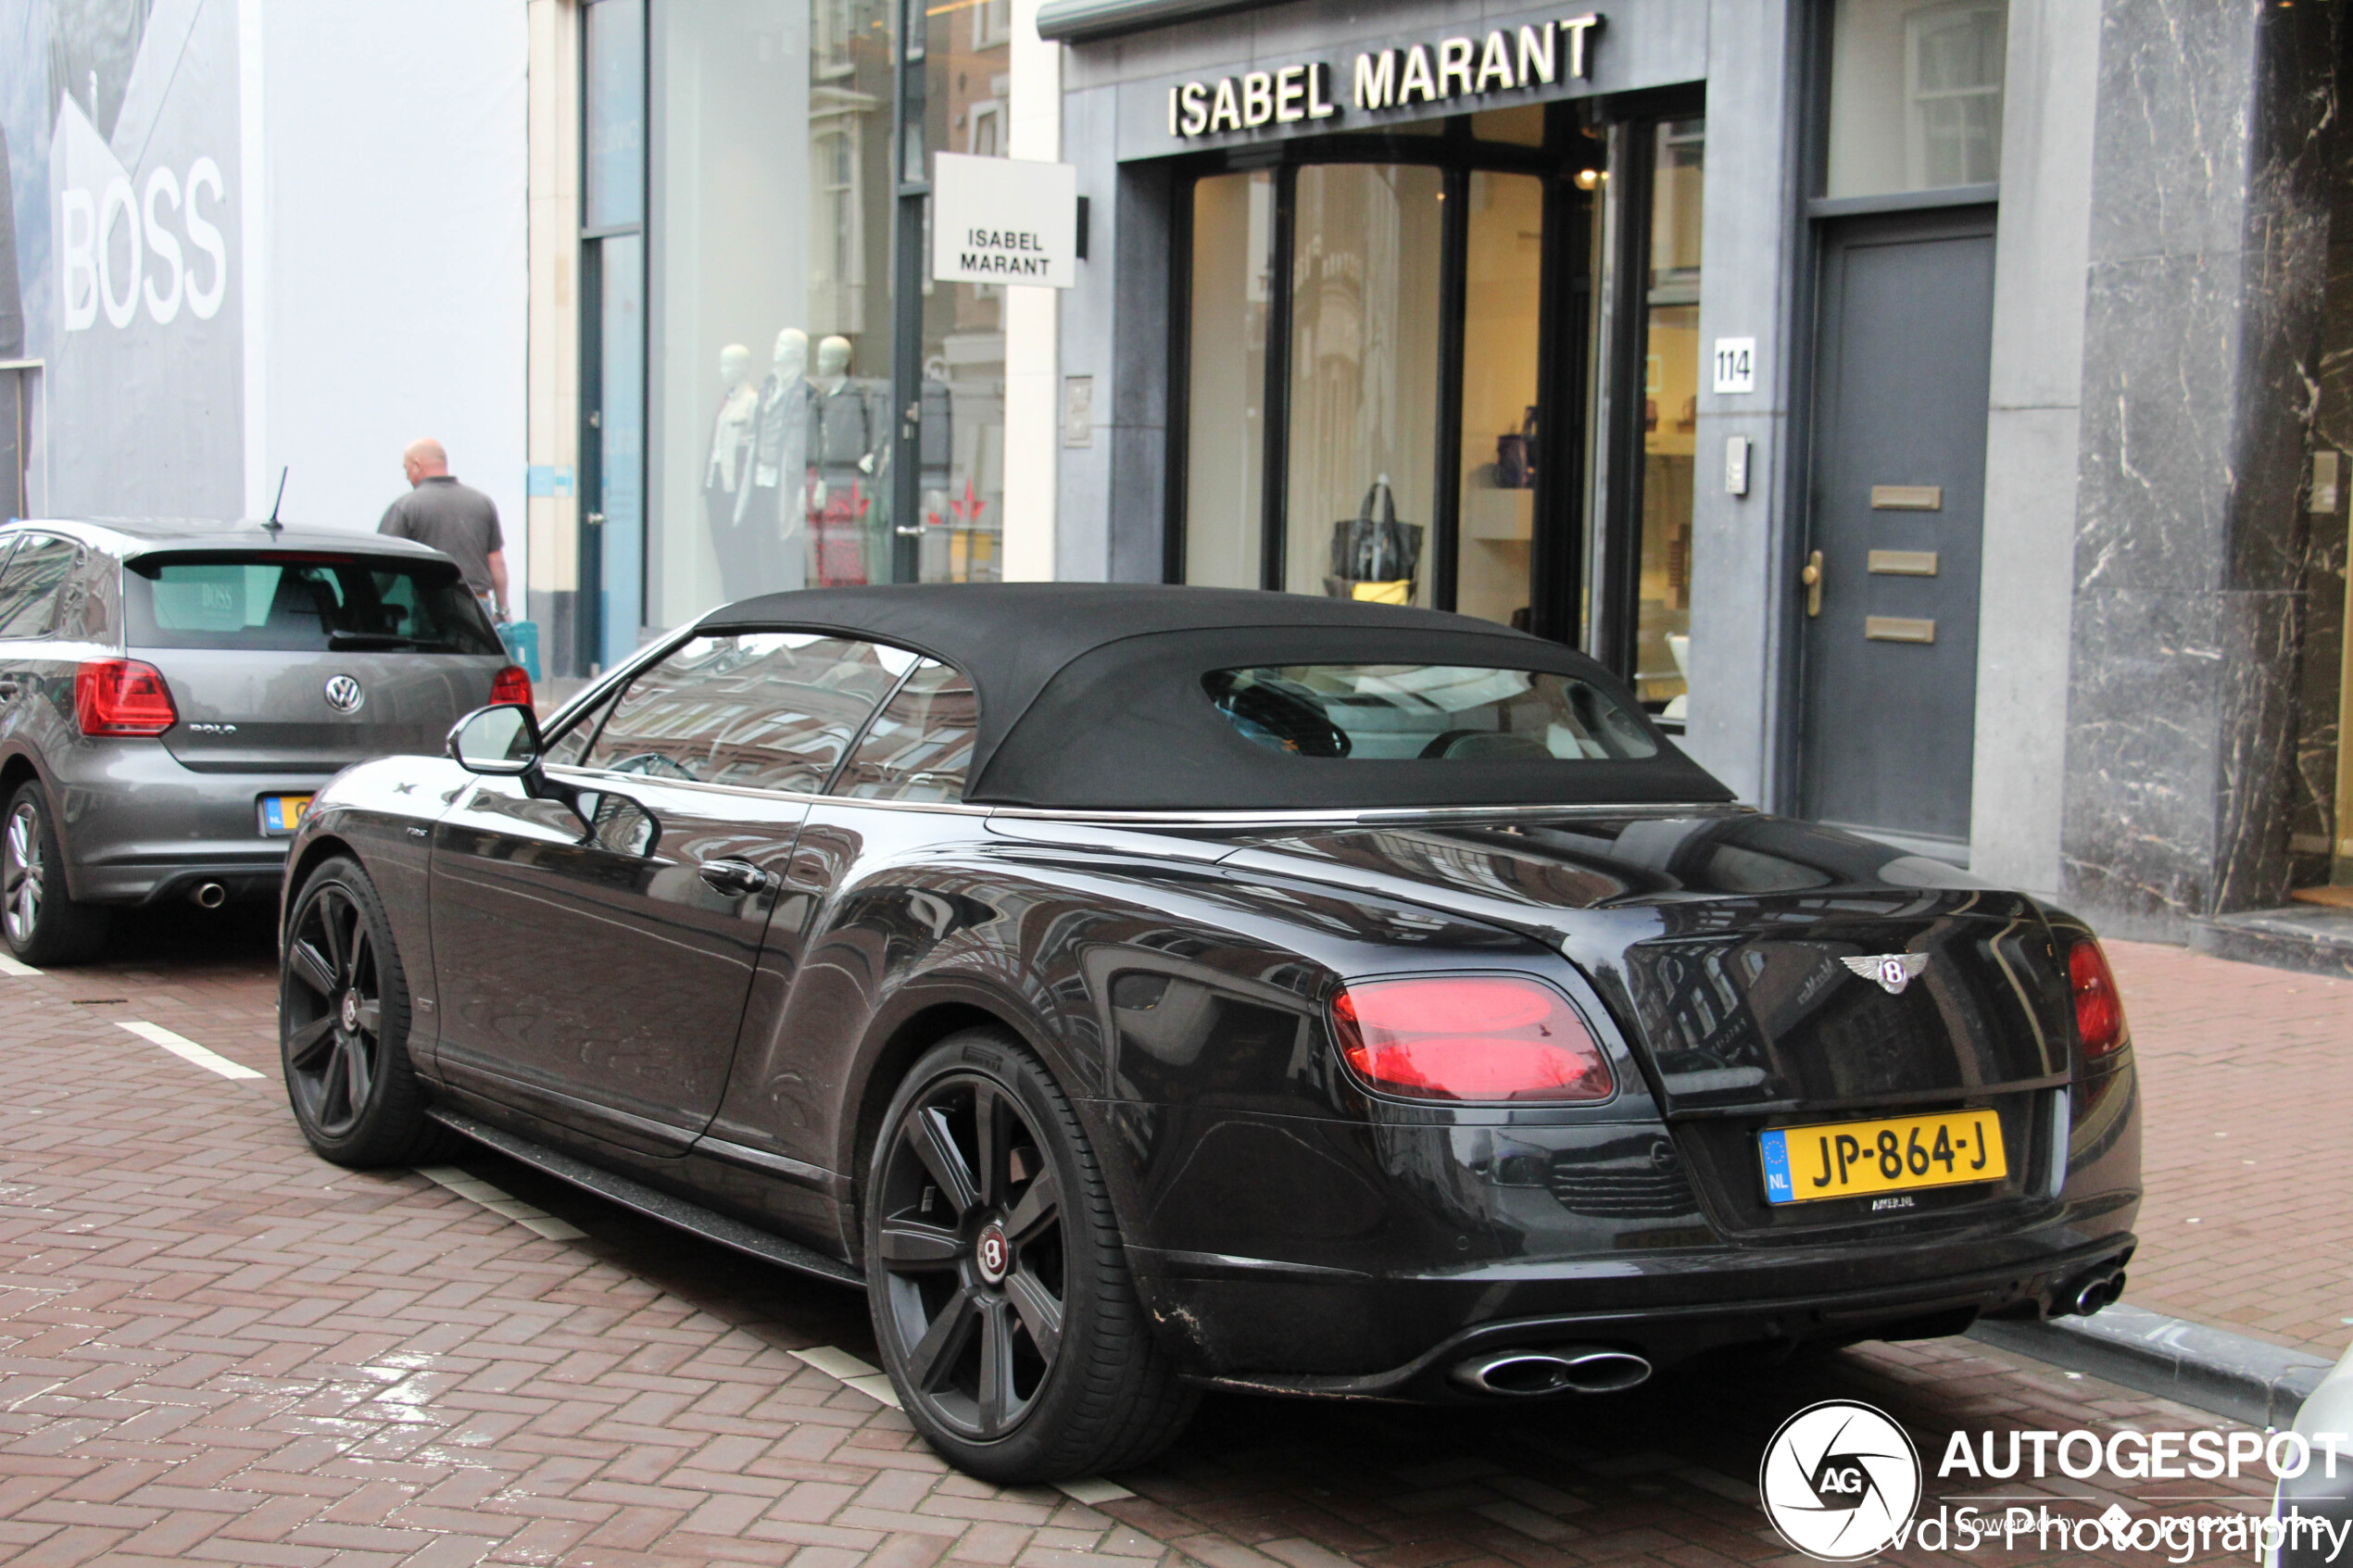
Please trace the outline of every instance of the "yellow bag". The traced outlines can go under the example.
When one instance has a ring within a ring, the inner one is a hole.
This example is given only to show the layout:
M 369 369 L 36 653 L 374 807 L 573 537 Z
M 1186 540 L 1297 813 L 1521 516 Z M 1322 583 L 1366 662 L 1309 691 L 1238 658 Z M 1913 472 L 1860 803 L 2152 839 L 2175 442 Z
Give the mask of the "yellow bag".
M 1371 582 L 1357 582 L 1351 584 L 1351 597 L 1356 601 L 1402 606 L 1410 606 L 1414 583 L 1411 578 L 1391 581 Z

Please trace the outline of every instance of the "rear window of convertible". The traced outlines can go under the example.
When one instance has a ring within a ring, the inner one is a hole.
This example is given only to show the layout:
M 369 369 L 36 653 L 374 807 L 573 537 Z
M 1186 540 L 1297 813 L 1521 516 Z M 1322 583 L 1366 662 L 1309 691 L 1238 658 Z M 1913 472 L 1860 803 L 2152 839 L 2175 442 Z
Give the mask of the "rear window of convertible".
M 1646 726 L 1609 695 L 1574 676 L 1497 668 L 1421 664 L 1314 664 L 1250 667 L 1212 671 L 1202 679 L 1208 698 L 1239 734 L 1270 750 L 1319 759 L 1524 761 L 1646 759 L 1657 755 L 1657 745 Z
M 415 651 L 477 655 L 501 653 L 500 642 L 452 563 L 442 561 L 287 552 L 133 558 L 124 576 L 129 645 L 135 648 L 213 648 L 286 651 Z

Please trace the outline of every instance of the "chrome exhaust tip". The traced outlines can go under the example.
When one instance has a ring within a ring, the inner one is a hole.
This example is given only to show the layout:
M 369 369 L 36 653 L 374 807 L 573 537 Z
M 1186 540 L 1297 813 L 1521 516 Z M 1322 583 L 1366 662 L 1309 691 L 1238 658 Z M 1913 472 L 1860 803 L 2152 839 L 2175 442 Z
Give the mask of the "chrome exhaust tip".
M 2125 1272 L 2119 1270 L 2112 1273 L 2095 1275 L 2079 1283 L 2065 1298 L 2066 1311 L 2070 1314 L 2089 1316 L 2096 1313 L 2120 1298 L 2127 1281 Z
M 228 893 L 224 885 L 217 882 L 205 882 L 195 886 L 188 896 L 191 902 L 203 909 L 216 909 L 223 906 L 227 900 Z
M 1520 1349 L 1485 1352 L 1456 1364 L 1450 1374 L 1456 1383 L 1481 1393 L 1507 1397 L 1538 1397 L 1564 1393 L 1602 1394 L 1631 1389 L 1650 1378 L 1653 1365 L 1639 1354 L 1605 1348 L 1571 1346 L 1541 1350 Z

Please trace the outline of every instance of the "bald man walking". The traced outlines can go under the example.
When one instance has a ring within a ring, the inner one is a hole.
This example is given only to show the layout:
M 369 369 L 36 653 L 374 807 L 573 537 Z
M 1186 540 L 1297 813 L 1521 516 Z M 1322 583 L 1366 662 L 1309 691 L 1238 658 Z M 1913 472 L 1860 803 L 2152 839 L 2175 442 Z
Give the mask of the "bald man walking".
M 506 621 L 510 605 L 502 534 L 496 506 L 486 495 L 459 482 L 448 473 L 447 453 L 439 442 L 425 437 L 410 444 L 403 453 L 403 470 L 412 490 L 391 504 L 380 523 L 379 533 L 414 540 L 448 555 L 459 563 L 465 582 L 495 621 Z

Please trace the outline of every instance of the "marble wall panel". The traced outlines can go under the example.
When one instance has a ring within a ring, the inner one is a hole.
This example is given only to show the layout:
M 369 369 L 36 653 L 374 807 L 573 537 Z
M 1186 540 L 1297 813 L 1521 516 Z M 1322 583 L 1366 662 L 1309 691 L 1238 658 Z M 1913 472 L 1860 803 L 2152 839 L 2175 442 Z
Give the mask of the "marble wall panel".
M 2308 531 L 2299 484 L 2317 395 L 2329 193 L 2340 177 L 2334 158 L 2334 12 L 2268 8 L 2252 0 L 2107 0 L 2103 12 L 2085 341 L 2063 845 L 2064 895 L 2119 931 L 2180 937 L 2197 918 L 2281 901 L 2286 890 L 2297 754 L 2296 680 L 2306 610 Z

